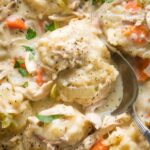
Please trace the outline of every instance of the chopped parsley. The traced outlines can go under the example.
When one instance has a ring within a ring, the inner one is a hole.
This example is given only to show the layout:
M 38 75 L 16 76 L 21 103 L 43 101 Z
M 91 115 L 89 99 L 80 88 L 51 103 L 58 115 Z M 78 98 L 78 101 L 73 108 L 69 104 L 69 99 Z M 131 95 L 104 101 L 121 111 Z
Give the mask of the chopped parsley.
M 89 0 L 92 1 L 93 6 L 94 5 L 98 3 L 106 3 L 104 2 L 109 3 L 110 3 L 114 1 L 115 0 Z
M 31 52 L 34 56 L 35 53 L 33 48 L 28 46 L 23 45 L 24 49 L 25 47 L 26 52 Z
M 23 68 L 18 68 L 19 73 L 23 76 L 21 77 L 27 77 L 28 76 L 28 72 Z
M 22 58 L 15 60 L 14 68 L 17 68 L 19 73 L 24 77 L 27 77 L 28 76 L 28 72 L 26 70 L 24 59 L 20 59 Z
M 15 61 L 14 69 L 15 68 L 20 68 L 23 63 L 24 65 L 24 60 L 23 59 L 19 59 Z
M 53 23 L 47 24 L 45 26 L 45 32 L 52 31 L 54 31 L 56 28 L 54 21 Z
M 28 82 L 26 82 L 22 85 L 24 88 L 28 87 Z
M 26 35 L 26 39 L 29 40 L 30 40 L 36 37 L 36 31 L 32 30 L 34 29 L 29 28 L 27 31 Z
M 40 115 L 40 114 L 36 116 L 40 121 L 44 123 L 48 123 L 52 122 L 52 121 L 60 118 L 64 116 L 65 115 L 59 115 L 61 114 L 55 115 L 50 115 L 44 116 L 46 115 Z
M 104 0 L 104 2 L 109 3 L 113 2 L 115 0 Z
M 28 46 L 24 46 L 26 45 L 22 46 L 24 47 L 26 51 L 28 51 L 32 52 L 33 50 L 34 49 Z

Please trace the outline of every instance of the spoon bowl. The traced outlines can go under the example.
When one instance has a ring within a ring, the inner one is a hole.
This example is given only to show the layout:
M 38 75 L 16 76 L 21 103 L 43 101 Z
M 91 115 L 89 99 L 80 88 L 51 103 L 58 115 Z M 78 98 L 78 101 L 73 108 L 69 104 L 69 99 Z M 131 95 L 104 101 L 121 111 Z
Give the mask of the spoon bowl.
M 109 49 L 111 54 L 111 58 L 112 58 L 114 62 L 117 66 L 122 79 L 123 85 L 123 95 L 122 100 L 120 104 L 111 114 L 114 115 L 118 115 L 125 112 L 129 114 L 132 118 L 135 123 L 140 130 L 143 135 L 144 135 L 146 139 L 149 143 L 150 145 L 150 133 L 149 129 L 145 126 L 137 114 L 135 109 L 134 104 L 137 98 L 138 94 L 138 83 L 133 69 L 129 63 L 122 54 L 121 54 L 112 46 L 108 44 L 106 44 L 108 48 Z
M 117 115 L 128 111 L 129 108 L 133 105 L 137 98 L 138 94 L 138 85 L 136 77 L 134 72 L 131 66 L 128 62 L 120 53 L 116 52 L 111 52 L 111 57 L 117 66 L 118 69 L 122 79 L 123 85 L 123 95 L 122 100 L 120 104 L 117 108 L 117 109 L 112 112 L 111 114 L 113 115 Z

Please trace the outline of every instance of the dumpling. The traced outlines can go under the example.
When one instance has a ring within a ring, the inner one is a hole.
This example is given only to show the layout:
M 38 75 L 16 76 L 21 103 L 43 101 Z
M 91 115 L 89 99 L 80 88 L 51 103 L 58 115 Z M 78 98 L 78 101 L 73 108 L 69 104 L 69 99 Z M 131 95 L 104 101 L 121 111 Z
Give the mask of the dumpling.
M 30 104 L 26 101 L 25 101 L 23 96 L 20 92 L 16 91 L 16 90 L 11 84 L 7 82 L 3 82 L 0 86 L 0 94 L 1 92 L 0 99 L 0 131 L 2 127 L 2 129 L 5 129 L 11 126 L 11 129 L 14 130 L 19 130 L 25 126 L 26 125 L 27 117 L 31 115 L 32 114 L 32 110 Z
M 127 53 L 132 56 L 138 56 L 144 58 L 150 58 L 150 47 L 149 43 L 150 37 L 150 30 L 149 26 L 150 22 L 149 17 L 149 5 L 139 4 L 136 0 L 126 1 L 119 0 L 111 3 L 104 3 L 99 11 L 100 16 L 100 20 L 102 27 L 104 33 L 106 37 L 108 42 L 113 45 L 118 47 L 118 50 L 120 50 L 123 52 Z
M 148 142 L 144 141 L 144 137 L 140 134 L 139 130 L 136 128 L 134 124 L 131 124 L 127 127 L 121 127 L 123 128 L 117 127 L 116 130 L 111 133 L 108 137 L 105 142 L 109 145 L 110 149 L 110 150 L 114 150 L 118 149 L 116 150 L 130 149 L 134 149 L 141 150 L 139 149 L 148 150 L 149 148 Z
M 92 26 L 90 20 L 85 19 L 83 20 L 73 20 L 69 25 L 62 28 L 58 29 L 51 33 L 48 33 L 37 42 L 37 50 L 42 63 L 45 67 L 49 68 L 49 72 L 51 72 L 54 81 L 56 78 L 56 82 L 59 94 L 58 98 L 64 101 L 69 102 L 75 102 L 84 106 L 90 105 L 106 97 L 111 90 L 114 82 L 115 82 L 118 75 L 118 72 L 112 64 L 109 52 L 105 46 L 105 44 L 101 41 L 97 35 L 99 34 L 98 30 Z
M 149 110 L 150 106 L 150 102 L 149 104 L 150 98 L 150 83 L 149 81 L 139 86 L 141 92 L 140 93 L 137 100 L 136 105 L 136 110 L 140 118 L 147 127 L 150 128 L 150 118 L 149 116 L 150 112 L 150 108 Z
M 2 93 L 0 97 L 0 113 L 5 114 L 17 114 L 21 112 L 22 110 L 21 106 L 20 106 L 23 101 L 23 97 L 24 98 L 22 94 L 14 90 L 13 86 L 9 83 L 7 82 L 5 82 L 1 84 L 0 89 L 0 93 Z
M 114 67 L 106 63 L 102 62 L 100 62 L 99 65 L 96 66 L 88 65 L 84 67 L 77 69 L 68 70 L 61 73 L 60 73 L 59 77 L 57 81 L 57 89 L 58 97 L 55 98 L 62 100 L 66 102 L 74 102 L 79 104 L 83 106 L 89 106 L 107 97 L 107 96 L 113 88 L 118 74 Z
M 29 0 L 24 0 L 32 9 L 36 11 L 39 17 L 46 17 L 56 14 L 54 15 L 59 14 L 60 16 L 71 15 L 72 15 L 74 10 L 80 5 L 81 1 L 82 0 L 75 0 L 77 1 L 71 0 L 31 0 L 33 1 Z
M 52 32 L 50 32 L 41 38 L 40 39 L 37 43 L 37 47 L 36 48 L 39 54 L 39 56 L 44 66 L 48 67 L 51 72 L 56 76 L 59 72 L 69 68 L 74 68 L 77 66 L 82 66 L 88 63 L 96 63 L 97 59 L 103 61 L 108 60 L 110 56 L 103 42 L 101 42 L 97 36 L 97 31 L 96 33 L 95 28 L 90 26 L 90 20 L 89 20 L 83 19 L 85 20 L 74 20 L 68 25 L 62 28 L 56 30 Z
M 73 145 L 80 141 L 85 137 L 87 136 L 87 135 L 90 131 L 92 127 L 91 123 L 87 120 L 83 114 L 82 114 L 77 110 L 71 106 L 67 106 L 62 104 L 59 104 L 52 107 L 39 113 L 40 119 L 37 118 L 39 117 L 31 117 L 29 118 L 29 122 L 30 122 L 24 134 L 26 141 L 25 139 L 25 144 L 27 144 L 33 140 L 34 142 L 34 140 L 42 142 L 46 144 L 50 144 L 52 146 L 58 145 L 62 145 L 63 147 L 63 144 L 68 145 Z M 52 118 L 49 121 L 44 123 L 42 119 L 42 117 L 47 117 Z
M 103 124 L 100 129 L 95 132 L 87 137 L 75 150 L 85 150 L 94 149 L 102 145 L 102 146 L 104 149 L 115 150 L 135 150 L 133 149 L 142 150 L 149 150 L 150 148 L 149 144 L 148 143 L 140 132 L 136 126 L 131 120 L 130 115 L 129 117 L 126 113 L 116 116 L 109 116 L 109 115 L 104 117 Z

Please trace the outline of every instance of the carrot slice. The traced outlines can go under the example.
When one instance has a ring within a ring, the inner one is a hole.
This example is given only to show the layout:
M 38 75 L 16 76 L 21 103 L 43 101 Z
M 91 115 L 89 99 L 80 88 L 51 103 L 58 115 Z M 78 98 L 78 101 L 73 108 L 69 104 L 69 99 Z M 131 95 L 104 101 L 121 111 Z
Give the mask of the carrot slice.
M 135 59 L 133 65 L 137 78 L 139 82 L 143 82 L 149 79 L 149 77 L 144 71 L 145 68 L 149 65 L 150 61 L 150 59 L 143 59 L 138 57 L 136 58 Z
M 132 32 L 133 28 L 134 27 L 130 25 L 126 27 L 122 30 L 123 35 L 126 36 L 130 36 Z
M 150 113 L 148 113 L 147 116 L 147 118 L 150 118 Z
M 139 26 L 135 26 L 133 29 L 133 33 L 134 33 L 139 36 L 136 36 L 139 38 L 133 40 L 136 41 L 134 42 L 141 44 L 147 41 L 145 40 L 148 38 L 149 34 L 147 27 L 145 25 L 141 25 Z
M 42 86 L 44 82 L 43 79 L 43 74 L 41 69 L 37 69 L 36 79 L 36 83 L 40 86 Z
M 123 35 L 128 37 L 134 35 L 137 37 L 132 38 L 133 41 L 138 44 L 144 44 L 149 36 L 149 32 L 147 27 L 145 25 L 135 26 L 130 26 L 132 25 L 125 27 L 122 31 Z
M 129 11 L 136 12 L 140 10 L 141 8 L 141 6 L 135 1 L 128 1 L 126 5 L 125 4 L 125 9 Z
M 22 57 L 18 57 L 17 59 L 17 57 L 13 59 L 13 62 L 14 66 L 18 68 L 19 67 L 24 68 L 22 69 L 26 69 L 25 62 L 24 63 L 24 58 Z
M 16 29 L 25 30 L 26 28 L 26 26 L 23 20 L 18 18 L 19 19 L 8 19 L 7 18 L 6 23 L 9 28 Z
M 96 145 L 92 145 L 94 146 L 90 149 L 93 150 L 109 150 L 109 147 L 107 145 L 103 144 L 103 140 L 99 140 L 99 141 L 94 144 Z
M 26 69 L 25 63 L 21 64 L 20 63 L 20 67 Z

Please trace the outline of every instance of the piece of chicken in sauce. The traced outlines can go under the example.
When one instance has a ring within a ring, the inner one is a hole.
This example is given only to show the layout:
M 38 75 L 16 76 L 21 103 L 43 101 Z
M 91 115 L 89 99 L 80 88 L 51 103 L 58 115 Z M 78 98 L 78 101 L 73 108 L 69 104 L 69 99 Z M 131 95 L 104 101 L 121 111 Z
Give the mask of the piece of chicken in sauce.
M 34 145 L 34 141 L 46 144 L 48 146 L 54 146 L 54 147 L 59 145 L 64 146 L 70 145 L 74 145 L 82 140 L 90 132 L 92 128 L 92 124 L 86 119 L 86 117 L 77 110 L 71 106 L 63 105 L 65 104 L 58 104 L 46 110 L 42 111 L 35 117 L 29 117 L 29 123 L 25 131 L 24 136 L 24 141 L 27 147 L 29 148 L 32 141 Z

